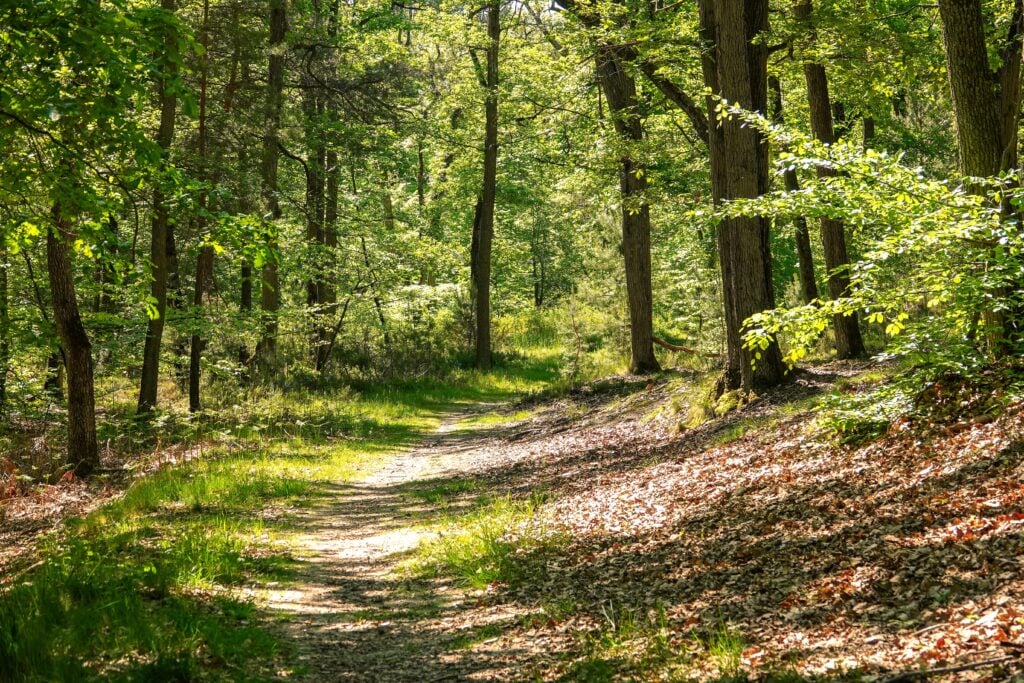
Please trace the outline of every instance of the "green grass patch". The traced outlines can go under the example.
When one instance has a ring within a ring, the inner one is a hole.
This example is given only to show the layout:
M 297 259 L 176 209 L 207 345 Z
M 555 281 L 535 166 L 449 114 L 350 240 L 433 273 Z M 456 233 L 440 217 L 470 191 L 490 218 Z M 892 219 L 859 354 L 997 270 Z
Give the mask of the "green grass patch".
M 436 526 L 436 535 L 423 541 L 410 559 L 402 565 L 405 570 L 422 577 L 452 576 L 471 588 L 482 589 L 494 583 L 514 584 L 527 579 L 539 570 L 537 559 L 547 551 L 560 546 L 566 540 L 561 535 L 549 532 L 538 518 L 538 510 L 543 498 L 536 496 L 526 500 L 515 500 L 508 496 L 482 501 L 478 509 L 455 518 L 446 519 Z
M 460 421 L 458 425 L 459 429 L 476 429 L 508 424 L 522 421 L 528 419 L 534 415 L 536 411 L 529 409 L 523 409 L 513 412 L 508 412 L 494 411 L 468 417 Z
M 41 565 L 0 585 L 0 681 L 128 681 L 269 680 L 294 672 L 289 649 L 266 625 L 270 617 L 244 597 L 243 589 L 290 580 L 298 565 L 287 548 L 297 520 L 290 510 L 337 493 L 337 484 L 358 479 L 401 450 L 417 443 L 451 413 L 471 404 L 509 400 L 544 390 L 557 375 L 550 357 L 540 353 L 489 372 L 455 371 L 447 381 L 427 379 L 376 386 L 337 387 L 320 391 L 225 385 L 210 391 L 210 411 L 192 419 L 178 406 L 145 423 L 131 419 L 128 406 L 104 414 L 103 433 L 116 448 L 142 449 L 182 442 L 196 444 L 188 462 L 166 466 L 134 483 L 120 498 L 80 520 L 72 520 L 40 548 Z M 513 549 L 501 540 L 500 527 L 530 514 L 536 505 L 498 501 L 486 508 L 498 516 L 491 524 L 478 517 L 476 540 L 459 541 L 436 555 L 477 576 L 500 576 Z M 467 480 L 420 493 L 424 501 L 439 502 L 470 492 L 476 484 Z M 437 610 L 424 600 L 417 601 L 424 610 Z
M 432 505 L 444 507 L 451 503 L 454 499 L 459 498 L 479 490 L 480 483 L 473 479 L 455 479 L 440 482 L 424 487 L 415 484 L 409 488 L 409 494 Z

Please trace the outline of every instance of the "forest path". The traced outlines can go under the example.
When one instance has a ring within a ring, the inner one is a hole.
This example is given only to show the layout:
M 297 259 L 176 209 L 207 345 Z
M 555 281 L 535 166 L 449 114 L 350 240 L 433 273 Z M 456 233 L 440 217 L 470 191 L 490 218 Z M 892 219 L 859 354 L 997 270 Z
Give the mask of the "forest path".
M 468 430 L 459 425 L 474 415 L 499 409 L 503 404 L 480 403 L 469 408 L 458 408 L 445 415 L 438 429 L 413 449 L 386 459 L 361 481 L 333 485 L 326 500 L 299 513 L 299 535 L 292 541 L 295 554 L 303 560 L 297 578 L 284 589 L 266 594 L 269 609 L 285 618 L 286 637 L 298 648 L 299 664 L 311 681 L 448 681 L 503 678 L 488 658 L 465 661 L 456 650 L 483 625 L 511 619 L 516 615 L 485 610 L 466 603 L 466 592 L 449 582 L 408 578 L 395 571 L 400 560 L 426 536 L 438 533 L 427 525 L 454 511 L 428 494 L 431 489 L 462 481 L 487 460 L 488 446 L 501 436 L 501 427 Z

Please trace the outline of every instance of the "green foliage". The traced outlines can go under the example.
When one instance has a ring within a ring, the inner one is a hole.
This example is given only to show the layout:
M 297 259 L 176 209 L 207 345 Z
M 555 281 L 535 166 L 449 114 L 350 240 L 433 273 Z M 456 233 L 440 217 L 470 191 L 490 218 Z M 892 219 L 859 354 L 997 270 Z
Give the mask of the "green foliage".
M 856 315 L 883 335 L 885 356 L 906 358 L 927 371 L 975 374 L 993 358 L 992 338 L 1003 334 L 995 318 L 1013 315 L 1018 306 L 1016 292 L 1024 273 L 1024 248 L 1015 213 L 1007 211 L 1019 203 L 1014 173 L 998 179 L 974 179 L 963 185 L 929 177 L 922 168 L 905 167 L 900 157 L 848 144 L 823 146 L 733 108 L 728 112 L 763 128 L 772 139 L 793 151 L 779 156 L 778 172 L 789 168 L 812 169 L 823 164 L 839 173 L 822 179 L 795 193 L 775 192 L 757 200 L 733 202 L 720 215 L 767 213 L 779 217 L 800 216 L 842 219 L 859 242 L 858 257 L 847 270 L 852 285 L 846 297 L 757 314 L 748 321 L 745 344 L 754 349 L 765 348 L 769 338 L 780 337 L 787 345 L 786 361 L 794 364 L 804 358 L 837 315 Z

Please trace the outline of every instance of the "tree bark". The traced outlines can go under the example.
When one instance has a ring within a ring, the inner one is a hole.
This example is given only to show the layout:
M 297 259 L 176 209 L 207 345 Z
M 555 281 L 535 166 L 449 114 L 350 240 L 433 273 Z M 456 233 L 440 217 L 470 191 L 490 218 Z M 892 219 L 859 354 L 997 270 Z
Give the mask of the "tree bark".
M 822 242 L 827 273 L 827 283 L 830 299 L 835 300 L 848 296 L 850 287 L 849 260 L 844 221 L 823 217 L 820 222 Z M 808 96 L 812 132 L 817 140 L 827 145 L 833 144 L 836 140 L 827 76 L 824 65 L 812 62 L 805 62 L 803 67 Z M 833 322 L 837 357 L 842 359 L 860 357 L 866 354 L 858 320 L 856 314 L 835 315 Z M 797 20 L 809 22 L 813 10 L 812 0 L 800 0 L 795 7 Z M 817 168 L 818 178 L 834 177 L 836 173 L 832 168 L 822 165 Z M 817 40 L 812 27 L 811 32 L 812 40 Z
M 778 344 L 772 341 L 766 349 L 755 351 L 745 348 L 742 337 L 746 320 L 752 315 L 775 307 L 771 268 L 769 220 L 761 215 L 723 220 L 717 230 L 726 324 L 727 362 L 722 388 L 752 390 L 776 385 L 785 378 Z M 767 48 L 759 37 L 768 28 L 768 0 L 700 0 L 701 38 L 705 45 L 702 60 L 705 82 L 709 90 L 708 111 L 716 111 L 719 97 L 749 110 L 765 113 L 767 96 Z M 768 181 L 768 154 L 763 136 L 754 128 L 733 118 L 715 122 L 709 131 L 709 144 L 713 198 L 716 205 L 728 200 L 759 197 L 766 192 Z
M 818 292 L 814 269 L 813 256 L 807 221 L 804 216 L 798 216 L 795 220 L 795 244 L 798 260 L 798 268 L 801 298 L 806 305 L 818 298 Z M 768 83 L 773 102 L 773 119 L 777 124 L 785 123 L 780 81 L 776 76 L 769 76 Z M 794 169 L 788 168 L 784 173 L 784 184 L 787 192 L 796 192 L 800 189 L 798 177 Z
M 622 252 L 624 257 L 628 308 L 630 320 L 631 372 L 638 374 L 657 372 L 660 368 L 653 349 L 653 297 L 651 279 L 651 240 L 650 209 L 645 197 L 648 183 L 645 166 L 634 159 L 628 148 L 621 157 L 619 170 L 622 235 Z M 636 80 L 626 71 L 626 63 L 636 57 L 630 48 L 604 45 L 597 50 L 597 72 L 617 134 L 626 146 L 641 142 L 644 136 L 643 127 L 637 108 Z
M 480 197 L 478 218 L 475 222 L 475 235 L 472 259 L 475 266 L 472 270 L 476 329 L 475 339 L 476 353 L 476 366 L 484 371 L 492 366 L 490 293 L 491 257 L 494 226 L 497 172 L 498 138 L 498 99 L 500 32 L 500 0 L 491 0 L 488 5 L 487 15 L 486 86 L 484 152 L 482 189 Z
M 151 295 L 156 316 L 149 319 L 145 341 L 137 413 L 146 414 L 156 407 L 161 346 L 166 316 L 168 281 L 168 243 L 170 227 L 169 213 L 161 177 L 153 190 L 153 214 L 151 232 Z M 169 88 L 168 80 L 162 77 L 158 82 L 160 97 L 160 120 L 157 141 L 162 153 L 161 168 L 168 162 L 170 147 L 173 140 L 177 97 Z M 167 71 L 172 77 L 177 73 L 177 60 L 172 58 L 177 38 L 170 32 L 165 37 L 166 56 L 168 60 Z M 175 10 L 175 0 L 161 0 L 161 9 L 172 14 Z
M 278 196 L 278 163 L 279 159 L 278 136 L 281 122 L 282 98 L 284 83 L 284 44 L 287 27 L 286 0 L 270 0 L 268 77 L 261 168 L 261 187 L 266 213 L 269 217 L 268 236 L 268 246 L 276 253 L 278 244 L 277 229 L 282 213 Z M 256 350 L 256 363 L 265 371 L 276 365 L 278 320 L 278 313 L 280 306 L 280 281 L 276 255 L 267 260 L 262 270 L 261 304 L 262 320 L 262 334 Z
M 961 170 L 966 177 L 991 177 L 1017 166 L 1018 123 L 1021 101 L 1021 83 L 1022 39 L 1024 35 L 1024 1 L 1015 0 L 1007 38 L 1002 46 L 997 46 L 1001 54 L 1001 66 L 994 72 L 989 65 L 989 47 L 986 42 L 986 25 L 980 0 L 939 0 L 939 10 L 943 25 L 943 37 L 947 69 L 955 115 Z M 988 310 L 983 313 L 986 335 L 990 349 L 998 358 L 1010 352 L 1009 341 L 1020 337 L 1021 322 L 1024 312 Z M 999 300 L 1006 299 L 1007 291 L 993 291 L 992 298 Z M 1015 210 L 1004 198 L 1002 209 L 1007 216 Z
M 77 474 L 83 475 L 99 467 L 99 454 L 96 433 L 93 364 L 91 343 L 82 322 L 74 284 L 74 276 L 69 246 L 75 238 L 70 219 L 64 214 L 58 201 L 52 208 L 53 227 L 47 231 L 47 268 L 52 295 L 55 326 L 62 345 L 67 373 L 68 442 L 67 447 L 67 462 Z

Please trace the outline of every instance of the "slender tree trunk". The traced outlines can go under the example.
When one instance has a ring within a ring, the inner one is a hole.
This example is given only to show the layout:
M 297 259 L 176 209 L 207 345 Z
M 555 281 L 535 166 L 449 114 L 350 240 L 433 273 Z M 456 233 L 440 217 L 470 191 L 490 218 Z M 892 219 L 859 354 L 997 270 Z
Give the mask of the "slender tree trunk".
M 628 308 L 630 321 L 631 372 L 641 374 L 659 371 L 660 367 L 653 351 L 653 297 L 651 279 L 651 241 L 650 209 L 645 197 L 647 186 L 646 167 L 633 158 L 633 152 L 628 147 L 643 141 L 644 133 L 638 110 L 635 79 L 628 72 L 627 62 L 636 58 L 629 48 L 608 45 L 599 47 L 597 54 L 597 72 L 617 134 L 627 147 L 621 158 L 619 171 L 622 235 L 622 252 L 624 257 Z
M 286 0 L 270 0 L 269 23 L 270 27 L 268 76 L 261 170 L 262 195 L 270 220 L 268 241 L 272 251 L 276 252 L 278 247 L 277 230 L 282 213 L 278 196 L 278 133 L 281 123 L 282 97 L 284 82 L 284 44 L 287 27 Z M 277 257 L 268 259 L 263 268 L 261 298 L 262 324 L 262 336 L 256 351 L 257 362 L 265 371 L 276 365 L 277 346 L 278 314 L 280 306 L 280 284 Z
M 486 91 L 483 177 L 480 207 L 476 229 L 473 276 L 476 330 L 475 339 L 477 368 L 486 370 L 492 366 L 490 289 L 491 269 L 491 257 L 494 227 L 497 172 L 498 140 L 498 104 L 500 29 L 500 0 L 491 0 L 488 6 L 487 21 L 488 44 L 486 54 Z
M 9 257 L 5 242 L 0 237 L 0 416 L 7 414 L 7 380 L 10 367 L 10 355 L 11 351 L 9 307 L 9 279 L 8 275 L 10 267 Z
M 155 316 L 149 319 L 144 349 L 142 371 L 137 412 L 146 415 L 156 406 L 161 346 L 166 316 L 168 281 L 168 243 L 170 227 L 169 212 L 161 178 L 153 189 L 153 209 L 151 247 L 152 282 L 151 291 Z M 168 163 L 169 151 L 173 139 L 177 98 L 166 79 L 161 78 L 158 83 L 160 95 L 160 121 L 157 142 L 162 151 L 162 165 Z M 176 36 L 170 33 L 165 38 L 168 61 L 167 71 L 173 76 L 177 70 L 177 61 L 170 58 L 176 49 Z M 172 14 L 175 10 L 175 0 L 161 0 L 161 9 Z
M 717 232 L 725 311 L 727 362 L 722 388 L 751 390 L 776 385 L 784 379 L 784 370 L 778 345 L 774 342 L 760 352 L 744 348 L 742 335 L 746 320 L 752 315 L 775 306 L 771 267 L 769 219 L 762 216 L 730 218 L 719 224 Z M 746 109 L 765 113 L 767 97 L 767 49 L 760 36 L 768 27 L 768 0 L 700 0 L 701 37 L 706 47 L 702 60 L 705 82 L 709 90 L 708 111 L 716 111 L 719 96 Z M 752 127 L 732 118 L 712 124 L 709 134 L 709 143 L 713 197 L 716 205 L 731 199 L 760 197 L 766 191 L 768 182 L 768 154 L 763 136 Z
M 201 331 L 204 300 L 211 288 L 214 262 L 214 250 L 211 245 L 202 244 L 197 259 L 192 303 L 194 314 L 197 318 L 190 340 L 188 385 L 189 391 L 189 412 L 196 412 L 202 409 L 201 392 L 201 366 L 202 356 L 206 343 Z M 209 38 L 208 34 L 209 0 L 204 0 L 200 38 L 200 42 L 204 49 L 201 65 L 199 100 L 198 151 L 200 172 L 204 181 L 209 182 L 208 157 L 208 126 L 207 117 L 209 60 L 208 56 Z M 200 210 L 197 223 L 201 240 L 203 239 L 207 222 L 208 194 L 205 189 L 200 193 L 199 204 Z
M 795 243 L 798 259 L 799 277 L 801 297 L 804 303 L 808 304 L 818 298 L 818 293 L 815 275 L 812 250 L 807 221 L 804 216 L 798 216 L 795 220 Z M 774 111 L 773 120 L 777 123 L 784 123 L 784 113 L 780 82 L 776 76 L 769 76 L 768 83 L 772 98 Z M 796 192 L 800 189 L 798 177 L 794 169 L 790 168 L 784 172 L 784 184 L 787 192 Z
M 338 242 L 339 163 L 337 152 L 331 149 L 326 155 L 326 177 L 324 231 L 324 287 L 321 304 L 325 307 L 324 313 L 333 315 L 337 308 L 336 261 Z M 336 334 L 335 330 L 327 330 L 317 348 L 316 361 L 317 372 L 322 372 L 327 366 L 333 346 L 333 339 Z
M 68 442 L 67 447 L 67 463 L 79 474 L 86 474 L 99 466 L 99 454 L 96 433 L 92 347 L 81 319 L 74 283 L 74 276 L 69 246 L 75 238 L 70 219 L 63 214 L 60 204 L 55 202 L 52 211 L 53 226 L 47 233 L 47 268 L 52 295 L 55 326 L 62 345 L 67 373 Z
M 850 288 L 849 263 L 845 226 L 842 220 L 823 217 L 821 221 L 821 234 L 828 279 L 829 297 L 834 300 L 848 296 Z M 808 96 L 812 132 L 817 140 L 829 146 L 836 141 L 826 70 L 823 65 L 807 61 L 803 66 Z M 833 320 L 837 357 L 843 359 L 863 356 L 866 352 L 856 314 L 835 315 Z M 800 0 L 796 7 L 796 15 L 799 20 L 806 21 L 810 19 L 813 9 L 811 0 Z M 818 165 L 817 174 L 820 179 L 837 175 L 833 168 Z
M 324 225 L 325 191 L 324 171 L 327 153 L 320 122 L 324 111 L 322 99 L 313 79 L 308 79 L 303 96 L 303 111 L 306 122 L 306 240 L 311 255 L 309 266 L 312 271 L 306 284 L 306 301 L 313 323 L 311 344 L 314 360 L 319 357 L 322 348 L 327 342 L 328 331 L 323 318 L 326 311 L 323 305 L 326 288 L 323 257 L 326 240 Z

